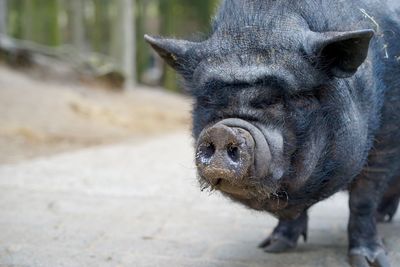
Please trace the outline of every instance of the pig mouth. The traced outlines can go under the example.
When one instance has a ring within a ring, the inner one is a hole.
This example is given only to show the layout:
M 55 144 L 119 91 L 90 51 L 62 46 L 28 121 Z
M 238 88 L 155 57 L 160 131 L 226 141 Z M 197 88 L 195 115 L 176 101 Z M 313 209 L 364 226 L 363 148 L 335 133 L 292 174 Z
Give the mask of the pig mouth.
M 289 218 L 289 216 L 295 217 L 296 213 L 291 212 L 287 212 L 281 213 L 289 206 L 287 194 L 282 192 L 278 193 L 278 192 L 271 193 L 268 187 L 265 188 L 261 186 L 237 185 L 228 182 L 222 179 L 218 179 L 216 183 L 213 185 L 211 190 L 218 190 L 224 195 L 233 200 L 240 202 L 253 209 L 262 211 L 262 210 L 270 212 L 278 216 L 285 216 Z
M 250 199 L 252 198 L 250 194 L 249 193 L 248 188 L 245 186 L 240 186 L 234 185 L 222 179 L 218 179 L 214 185 L 212 187 L 222 192 L 233 196 L 238 198 L 245 199 Z

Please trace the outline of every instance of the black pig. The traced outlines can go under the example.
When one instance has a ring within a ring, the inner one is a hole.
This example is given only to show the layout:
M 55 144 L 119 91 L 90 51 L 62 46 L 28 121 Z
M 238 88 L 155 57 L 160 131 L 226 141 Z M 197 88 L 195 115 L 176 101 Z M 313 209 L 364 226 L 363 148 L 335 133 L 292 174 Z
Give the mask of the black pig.
M 352 267 L 378 266 L 387 267 L 389 263 L 381 240 L 377 232 L 376 221 L 390 221 L 396 212 L 400 195 L 400 111 L 400 13 L 383 1 L 361 0 L 346 1 L 330 0 L 224 0 L 213 23 L 212 32 L 206 40 L 197 42 L 150 37 L 145 38 L 164 60 L 181 74 L 185 85 L 195 98 L 193 114 L 193 134 L 196 141 L 196 163 L 202 187 L 218 190 L 228 197 L 254 209 L 268 211 L 280 219 L 279 223 L 271 235 L 260 246 L 268 252 L 281 252 L 295 247 L 300 235 L 307 237 L 308 209 L 314 204 L 347 187 L 350 193 L 349 257 Z

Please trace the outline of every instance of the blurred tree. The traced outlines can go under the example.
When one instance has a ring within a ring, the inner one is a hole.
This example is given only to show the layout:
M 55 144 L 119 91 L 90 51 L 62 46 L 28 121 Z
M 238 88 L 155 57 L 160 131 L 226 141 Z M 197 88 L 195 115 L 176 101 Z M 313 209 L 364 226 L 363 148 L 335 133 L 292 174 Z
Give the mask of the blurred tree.
M 22 28 L 23 28 L 21 16 L 22 7 L 23 1 L 21 0 L 14 0 L 7 3 L 8 12 L 7 17 L 7 30 L 11 36 L 15 37 L 16 38 L 22 38 Z
M 137 47 L 136 53 L 137 57 L 137 74 L 141 82 L 151 85 L 159 85 L 163 69 L 163 63 L 157 56 L 154 51 L 151 50 L 143 38 L 144 34 L 160 34 L 160 19 L 159 0 L 137 0 L 136 11 L 137 39 L 136 43 Z
M 90 54 L 99 53 L 111 57 L 115 62 L 122 72 L 129 74 L 133 81 L 136 77 L 153 85 L 161 80 L 161 84 L 170 90 L 178 90 L 177 80 L 174 72 L 169 68 L 165 68 L 142 38 L 144 33 L 159 34 L 165 36 L 176 36 L 193 38 L 193 33 L 208 31 L 210 17 L 218 0 L 203 0 L 199 1 L 177 0 L 119 0 L 115 1 L 103 0 L 8 0 L 7 9 L 7 20 L 1 20 L 6 9 L 0 7 L 0 29 L 6 27 L 9 34 L 14 38 L 27 40 L 50 46 L 57 46 L 65 43 L 72 44 L 78 53 L 85 52 Z M 6 0 L 0 0 L 0 5 L 4 4 Z
M 69 0 L 71 1 L 66 1 L 67 7 L 69 37 L 69 40 L 72 44 L 80 53 L 84 52 L 85 48 L 85 38 L 84 15 L 84 6 L 82 0 Z
M 56 46 L 60 44 L 59 17 L 59 4 L 57 0 L 22 0 L 23 3 L 21 7 L 20 5 L 21 11 L 20 15 L 23 21 L 22 38 L 36 42 L 42 44 L 52 46 Z
M 125 76 L 125 89 L 131 89 L 136 81 L 136 72 L 135 68 L 136 64 L 136 57 L 135 53 L 136 49 L 135 26 L 134 13 L 134 5 L 133 0 L 122 0 L 118 3 L 120 3 L 121 14 L 121 18 L 123 27 L 121 29 L 122 44 L 123 54 L 122 65 Z
M 6 34 L 7 32 L 7 1 L 5 0 L 0 0 L 0 34 Z
M 111 27 L 112 29 L 110 46 L 111 54 L 116 61 L 125 78 L 125 88 L 131 88 L 136 82 L 136 53 L 135 55 L 136 48 L 135 21 L 134 12 L 136 8 L 135 0 L 120 0 L 114 3 L 116 4 L 111 13 L 112 23 Z
M 109 43 L 111 39 L 111 20 L 110 13 L 111 9 L 115 3 L 115 1 L 103 0 L 85 0 L 85 8 L 94 12 L 89 12 L 88 23 L 87 27 L 89 28 L 88 35 L 92 49 L 96 52 L 104 54 L 110 54 L 111 51 Z M 120 0 L 116 2 L 120 2 Z
M 148 5 L 153 1 L 144 1 L 138 0 L 136 6 L 136 15 L 135 13 L 136 18 L 137 32 L 136 30 L 137 46 L 136 54 L 137 60 L 137 75 L 140 79 L 140 76 L 148 67 L 149 56 L 150 58 L 149 51 L 143 39 L 144 34 L 147 33 L 146 20 L 148 16 L 147 12 L 148 10 Z

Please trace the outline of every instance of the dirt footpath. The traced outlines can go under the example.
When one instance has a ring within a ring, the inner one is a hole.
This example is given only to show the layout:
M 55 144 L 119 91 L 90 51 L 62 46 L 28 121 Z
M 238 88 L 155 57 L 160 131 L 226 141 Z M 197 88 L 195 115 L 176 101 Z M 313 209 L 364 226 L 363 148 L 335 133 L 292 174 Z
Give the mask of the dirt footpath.
M 193 160 L 192 138 L 185 132 L 165 136 L 139 143 L 126 142 L 118 145 L 91 148 L 8 166 L 0 166 L 0 266 L 28 267 L 202 267 L 348 267 L 346 260 L 347 241 L 346 232 L 348 213 L 346 194 L 341 193 L 311 209 L 308 243 L 300 242 L 298 249 L 288 253 L 276 255 L 267 254 L 257 248 L 257 244 L 267 236 L 276 224 L 276 220 L 266 213 L 254 212 L 224 199 L 217 193 L 200 192 L 196 179 Z M 393 223 L 379 226 L 387 247 L 394 267 L 400 266 L 400 213 Z
M 64 83 L 30 77 L 0 65 L 0 163 L 6 163 L 17 162 L 24 159 L 53 154 L 90 146 L 113 143 L 128 139 L 133 139 L 141 141 L 148 137 L 180 129 L 189 129 L 190 100 L 182 96 L 170 94 L 153 88 L 136 88 L 130 92 L 120 92 L 81 86 L 76 82 Z

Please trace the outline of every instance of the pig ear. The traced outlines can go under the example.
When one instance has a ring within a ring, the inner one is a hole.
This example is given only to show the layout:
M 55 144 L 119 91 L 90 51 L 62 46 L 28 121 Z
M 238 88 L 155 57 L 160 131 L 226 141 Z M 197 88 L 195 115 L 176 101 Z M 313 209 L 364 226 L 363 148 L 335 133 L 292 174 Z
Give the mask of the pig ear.
M 339 78 L 347 78 L 353 76 L 357 70 L 367 57 L 371 38 L 374 36 L 374 31 L 367 29 L 368 30 L 363 30 L 347 32 L 338 32 L 312 33 L 308 41 L 308 49 L 315 59 L 316 55 L 317 64 L 330 72 L 330 74 Z
M 187 58 L 188 57 L 187 52 L 190 48 L 194 47 L 195 43 L 183 40 L 167 39 L 161 38 L 145 35 L 144 37 L 145 39 L 159 55 L 163 58 L 166 63 L 178 71 L 184 68 L 185 63 L 188 61 Z

